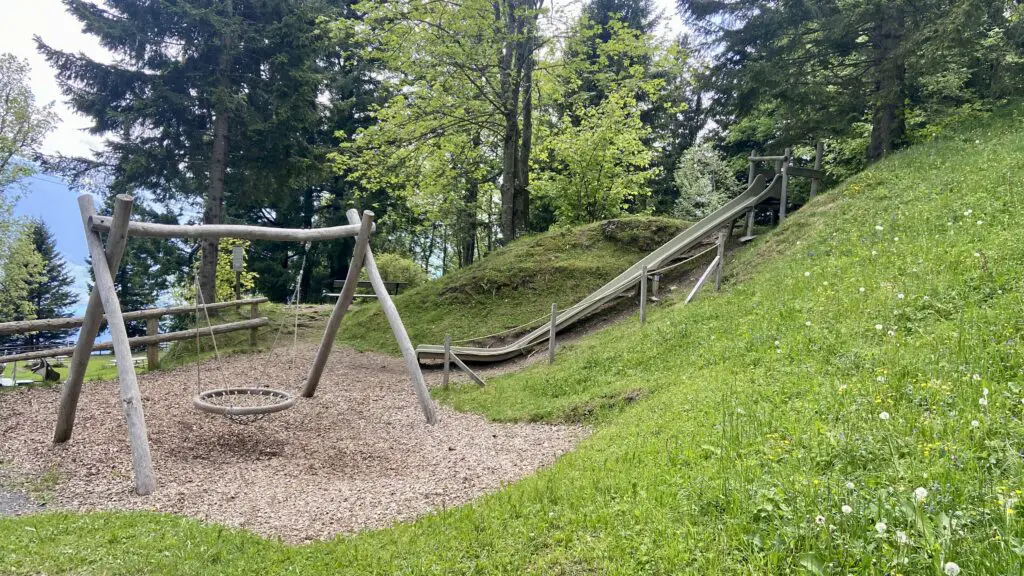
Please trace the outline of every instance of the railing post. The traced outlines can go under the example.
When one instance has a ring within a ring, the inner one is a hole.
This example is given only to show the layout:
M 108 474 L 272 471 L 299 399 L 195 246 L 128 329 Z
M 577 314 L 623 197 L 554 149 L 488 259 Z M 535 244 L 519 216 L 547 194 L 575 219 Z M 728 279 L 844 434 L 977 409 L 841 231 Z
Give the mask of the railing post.
M 258 328 L 251 328 L 249 334 L 249 344 L 250 348 L 254 348 L 257 346 L 257 342 Z M 255 319 L 259 317 L 259 302 L 254 302 L 250 304 L 250 319 Z
M 788 170 L 791 160 L 792 148 L 786 148 L 784 156 L 786 157 L 781 161 L 782 181 L 782 186 L 780 199 L 779 218 L 780 224 L 784 221 L 786 217 L 788 198 L 788 181 L 789 179 Z
M 450 334 L 446 334 L 444 340 L 444 364 L 442 385 L 447 386 L 449 381 L 451 354 L 451 338 Z
M 640 288 L 640 308 L 639 315 L 641 323 L 644 323 L 646 319 L 646 310 L 648 285 L 647 284 L 648 268 L 645 264 L 641 269 Z
M 823 151 L 824 143 L 819 140 L 816 145 L 814 168 L 816 170 L 821 170 L 823 159 Z M 811 182 L 810 193 L 810 198 L 815 198 L 821 181 L 817 178 L 813 178 Z
M 717 254 L 718 264 L 716 268 L 715 286 L 715 290 L 719 292 L 721 285 L 721 279 L 724 262 L 724 255 L 726 243 L 728 236 L 724 231 L 720 231 L 718 241 L 718 245 Z
M 652 285 L 651 289 L 652 297 L 657 298 L 659 293 L 660 278 L 661 274 L 654 274 L 652 278 Z
M 146 346 L 147 354 L 147 372 L 159 369 L 159 345 L 154 343 Z M 156 336 L 159 332 L 159 318 L 146 318 L 146 336 Z
M 552 302 L 551 309 L 551 316 L 549 332 L 549 345 L 548 356 L 549 364 L 553 364 L 555 359 L 557 325 L 557 304 Z

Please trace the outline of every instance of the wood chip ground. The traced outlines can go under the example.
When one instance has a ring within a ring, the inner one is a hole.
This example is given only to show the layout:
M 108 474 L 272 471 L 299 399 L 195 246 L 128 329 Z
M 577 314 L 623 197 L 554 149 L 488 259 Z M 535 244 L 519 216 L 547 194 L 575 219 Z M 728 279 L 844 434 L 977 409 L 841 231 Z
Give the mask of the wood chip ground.
M 295 407 L 249 426 L 238 426 L 218 417 L 197 412 L 190 403 L 197 390 L 195 365 L 139 376 L 158 485 L 157 493 L 143 498 L 133 494 L 129 447 L 115 381 L 85 384 L 72 441 L 60 447 L 51 444 L 60 388 L 31 388 L 0 394 L 0 463 L 7 481 L 25 482 L 54 470 L 59 478 L 48 508 L 75 510 L 159 510 L 242 528 L 295 543 L 385 526 L 443 508 L 462 504 L 548 466 L 588 434 L 584 427 L 494 423 L 438 405 L 439 424 L 426 425 L 400 358 L 335 348 L 315 399 L 299 399 Z M 299 349 L 224 358 L 200 365 L 204 390 L 232 386 L 268 386 L 297 394 L 316 347 L 300 344 Z

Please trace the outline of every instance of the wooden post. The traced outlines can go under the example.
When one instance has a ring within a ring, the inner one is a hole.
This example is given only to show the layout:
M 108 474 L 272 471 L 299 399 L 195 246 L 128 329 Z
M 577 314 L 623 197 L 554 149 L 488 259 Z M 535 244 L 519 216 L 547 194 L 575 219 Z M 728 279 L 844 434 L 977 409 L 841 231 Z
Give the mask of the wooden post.
M 69 365 L 69 374 L 62 391 L 55 430 L 53 439 L 54 443 L 63 443 L 70 439 L 73 431 L 77 407 L 82 385 L 95 340 L 104 317 L 102 303 L 98 288 L 94 286 L 90 295 L 74 352 Z M 115 198 L 114 214 L 103 257 L 100 263 L 106 262 L 111 274 L 116 274 L 122 258 L 127 239 L 127 231 L 133 199 L 130 195 L 120 195 Z M 80 209 L 85 210 L 83 202 L 88 201 L 88 210 L 91 215 L 95 212 L 91 195 L 79 196 Z M 86 225 L 86 236 L 93 234 Z M 97 267 L 97 262 L 93 261 L 93 267 Z
M 748 161 L 748 179 L 747 183 L 748 187 L 752 184 L 754 179 L 756 175 L 756 161 L 752 159 L 758 154 L 754 149 L 750 154 Z
M 369 241 L 374 214 L 369 211 L 364 211 L 360 228 L 352 258 L 350 262 L 345 285 L 340 295 L 329 320 L 302 393 L 303 397 L 310 398 L 314 395 L 342 321 L 353 299 Z
M 258 328 L 252 328 L 249 332 L 249 346 L 253 349 L 257 347 Z M 250 304 L 250 319 L 255 319 L 259 317 L 259 302 L 254 302 Z
M 367 246 L 365 257 L 365 265 L 370 281 L 377 296 L 380 308 L 385 315 L 401 350 L 412 384 L 415 393 L 426 420 L 430 424 L 435 424 L 437 420 L 435 408 L 426 386 L 415 350 L 413 346 L 396 307 L 387 291 L 376 265 L 372 250 Z M 359 221 L 357 211 L 349 209 L 346 213 L 349 222 L 353 223 Z
M 129 340 L 122 316 L 113 278 L 100 237 L 89 227 L 89 218 L 94 212 L 92 197 L 88 195 L 79 196 L 79 202 L 96 284 L 95 289 L 99 294 L 107 319 L 116 358 L 121 401 L 128 427 L 136 492 L 140 495 L 147 495 L 153 492 L 156 486 L 148 442 L 148 436 L 139 389 L 134 368 Z M 118 201 L 126 198 L 130 208 L 131 199 L 119 196 Z M 121 215 L 126 218 L 127 211 Z
M 447 386 L 449 381 L 451 357 L 451 338 L 450 334 L 446 334 L 444 340 L 444 364 L 442 385 Z
M 655 274 L 652 278 L 652 287 L 651 291 L 652 293 L 652 297 L 657 298 L 659 293 L 660 274 Z
M 640 305 L 639 314 L 640 322 L 644 323 L 646 319 L 646 311 L 648 283 L 647 277 L 648 275 L 648 268 L 645 264 L 641 269 L 640 286 Z
M 151 344 L 146 347 L 147 353 L 147 371 L 157 370 L 159 367 L 159 344 Z M 148 318 L 146 321 L 146 336 L 156 336 L 159 332 L 159 318 Z
M 785 153 L 785 158 L 782 162 L 782 184 L 780 200 L 779 215 L 780 224 L 785 220 L 787 209 L 788 183 L 789 176 L 788 174 L 788 170 L 791 160 L 792 148 L 786 148 Z
M 554 363 L 556 348 L 557 322 L 557 304 L 552 302 L 551 309 L 551 315 L 549 333 L 549 338 L 548 355 L 549 365 Z
M 821 141 L 817 141 L 816 146 L 814 168 L 816 170 L 821 170 L 823 159 L 823 149 L 824 143 Z M 810 198 L 814 198 L 818 191 L 820 184 L 820 180 L 817 178 L 812 178 L 810 190 Z
M 716 269 L 715 286 L 716 291 L 720 291 L 721 283 L 722 270 L 724 263 L 724 254 L 728 235 L 723 231 L 719 233 L 717 255 L 718 265 Z

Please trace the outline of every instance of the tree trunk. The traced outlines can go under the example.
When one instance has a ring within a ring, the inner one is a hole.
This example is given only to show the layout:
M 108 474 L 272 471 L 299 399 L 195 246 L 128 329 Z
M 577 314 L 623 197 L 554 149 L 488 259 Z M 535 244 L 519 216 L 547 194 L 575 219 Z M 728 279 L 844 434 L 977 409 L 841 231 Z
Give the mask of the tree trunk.
M 540 5 L 542 0 L 528 2 L 532 13 L 525 16 L 526 22 L 518 59 L 522 67 L 521 103 L 522 117 L 522 127 L 517 158 L 515 201 L 515 224 L 517 230 L 527 230 L 529 225 L 530 200 L 529 181 L 529 162 L 532 146 L 532 108 L 533 74 L 535 64 L 534 47 L 536 32 L 536 18 L 535 11 Z
M 312 273 L 314 266 L 314 260 L 316 256 L 316 245 L 312 243 L 306 243 L 301 248 L 304 254 L 304 261 L 305 265 L 300 268 L 299 288 L 300 300 L 303 302 L 309 302 Z M 302 220 L 301 224 L 304 229 L 312 229 L 313 213 L 315 209 L 313 193 L 312 188 L 308 188 L 303 192 L 302 205 Z
M 906 87 L 905 82 L 906 66 L 900 49 L 905 31 L 905 17 L 902 9 L 897 3 L 892 8 L 880 10 L 876 21 L 873 41 L 875 66 L 875 79 L 872 103 L 872 129 L 867 154 L 868 162 L 877 161 L 904 144 L 906 130 L 905 113 Z
M 206 198 L 203 219 L 204 224 L 223 224 L 224 208 L 224 184 L 227 155 L 227 135 L 228 123 L 227 114 L 223 111 L 217 111 L 214 124 L 213 145 L 210 167 L 210 184 Z M 203 240 L 201 244 L 202 250 L 199 272 L 200 292 L 205 303 L 216 302 L 216 278 L 219 240 L 215 238 Z
M 232 40 L 229 32 L 224 32 L 222 39 L 222 51 L 219 64 L 221 72 L 220 83 L 213 98 L 214 116 L 213 138 L 209 174 L 209 185 L 204 207 L 203 224 L 222 224 L 224 217 L 224 187 L 227 164 L 227 137 L 229 125 L 228 113 L 230 92 L 230 86 L 227 79 L 231 63 Z M 199 289 L 205 303 L 216 302 L 216 280 L 219 240 L 214 238 L 201 241 L 202 252 L 199 270 Z M 232 0 L 223 0 L 225 17 L 230 20 L 233 15 Z
M 462 237 L 460 266 L 464 267 L 473 263 L 476 248 L 477 224 L 477 206 L 479 191 L 479 183 L 476 179 L 471 177 L 467 187 L 461 219 L 462 221 L 459 227 L 459 233 Z

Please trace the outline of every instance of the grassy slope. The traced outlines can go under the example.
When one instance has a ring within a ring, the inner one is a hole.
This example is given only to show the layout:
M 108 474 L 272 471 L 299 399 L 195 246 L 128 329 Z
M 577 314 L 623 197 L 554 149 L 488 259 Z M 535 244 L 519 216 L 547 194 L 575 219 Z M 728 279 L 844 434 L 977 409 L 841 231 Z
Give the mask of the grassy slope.
M 296 548 L 194 521 L 153 514 L 47 515 L 0 521 L 0 553 L 6 572 L 150 573 L 517 573 L 578 574 L 693 573 L 788 573 L 871 574 L 938 574 L 941 563 L 953 560 L 968 574 L 1019 573 L 1023 529 L 1012 509 L 1021 489 L 1022 396 L 1020 350 L 1024 255 L 1021 189 L 1024 179 L 1024 125 L 1017 111 L 958 135 L 896 155 L 813 202 L 726 268 L 734 281 L 721 295 L 706 294 L 693 305 L 656 308 L 645 327 L 629 321 L 590 337 L 560 357 L 556 364 L 495 380 L 488 388 L 448 391 L 443 395 L 457 406 L 504 419 L 574 419 L 637 389 L 645 392 L 633 405 L 592 413 L 596 434 L 550 469 L 475 503 L 384 530 Z M 914 505 L 912 491 L 920 485 L 930 494 Z
M 534 320 L 549 313 L 552 301 L 563 308 L 575 303 L 685 228 L 685 224 L 674 220 L 636 217 L 598 223 L 576 228 L 558 230 L 521 239 L 465 269 L 456 271 L 396 297 L 395 301 L 414 344 L 440 344 L 447 332 L 456 340 L 496 333 Z M 361 307 L 346 318 L 338 340 L 359 349 L 373 349 L 397 353 L 398 349 L 384 316 L 375 304 Z

